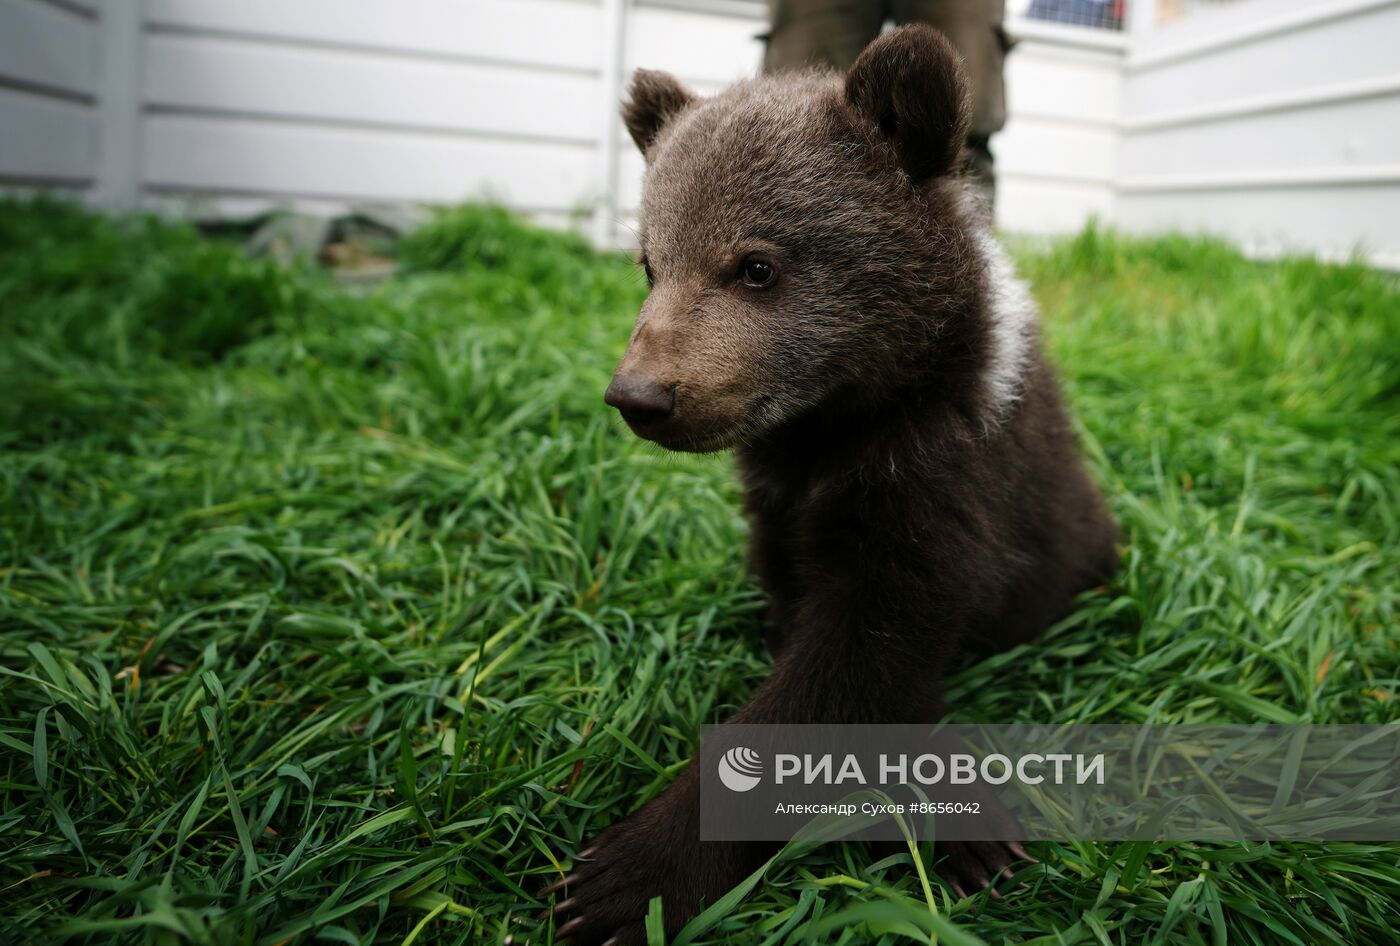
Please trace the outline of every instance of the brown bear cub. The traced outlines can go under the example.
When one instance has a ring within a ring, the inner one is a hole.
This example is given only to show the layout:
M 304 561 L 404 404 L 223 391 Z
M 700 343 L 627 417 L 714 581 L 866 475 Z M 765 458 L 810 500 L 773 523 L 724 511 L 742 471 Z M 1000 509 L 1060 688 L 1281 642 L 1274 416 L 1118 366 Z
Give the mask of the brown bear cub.
M 767 597 L 774 669 L 732 721 L 748 723 L 933 722 L 944 716 L 943 680 L 960 658 L 1026 642 L 1067 611 L 1075 593 L 1101 582 L 1116 569 L 1115 527 L 1080 460 L 1056 381 L 1039 347 L 1033 304 L 957 173 L 970 109 L 957 53 L 927 27 L 904 27 L 874 41 L 845 76 L 819 71 L 748 80 L 712 98 L 697 98 L 666 73 L 638 71 L 623 117 L 648 162 L 639 237 L 650 292 L 605 398 L 638 435 L 674 450 L 738 452 L 751 531 L 750 562 Z M 774 847 L 698 840 L 698 781 L 691 765 L 665 792 L 589 844 L 569 877 L 550 888 L 559 935 L 577 943 L 641 943 L 649 899 L 661 895 L 670 934 L 762 863 Z M 986 887 L 1025 853 L 1014 843 L 940 843 L 938 870 L 959 892 Z

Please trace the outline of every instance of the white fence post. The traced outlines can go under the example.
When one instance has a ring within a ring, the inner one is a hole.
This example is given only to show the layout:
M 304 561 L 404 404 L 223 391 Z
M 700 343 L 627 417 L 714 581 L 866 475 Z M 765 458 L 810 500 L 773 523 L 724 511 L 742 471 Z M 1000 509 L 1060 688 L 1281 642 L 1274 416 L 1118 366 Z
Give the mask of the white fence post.
M 601 90 L 601 110 L 599 128 L 599 199 L 594 218 L 594 239 L 597 246 L 611 249 L 616 242 L 616 225 L 619 182 L 618 111 L 622 89 L 628 9 L 631 0 L 604 0 L 602 12 L 603 29 Z
M 98 156 L 96 198 L 103 207 L 115 210 L 133 209 L 139 203 L 141 186 L 142 33 L 144 22 L 144 0 L 104 0 L 99 9 L 101 71 L 99 93 Z
M 1158 0 L 1127 0 L 1127 32 L 1133 36 L 1138 36 L 1151 31 L 1155 27 L 1157 10 Z

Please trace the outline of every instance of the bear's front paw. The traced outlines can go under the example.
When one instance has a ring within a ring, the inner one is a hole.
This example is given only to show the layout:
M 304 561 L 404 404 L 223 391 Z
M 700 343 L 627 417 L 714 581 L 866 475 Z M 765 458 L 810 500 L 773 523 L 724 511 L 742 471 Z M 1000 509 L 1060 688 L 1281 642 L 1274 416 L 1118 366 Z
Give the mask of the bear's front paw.
M 551 913 L 557 940 L 588 946 L 601 943 L 610 946 L 646 943 L 644 920 L 650 897 L 659 893 L 656 876 L 650 876 L 646 865 L 655 858 L 645 850 L 628 852 L 626 845 L 610 840 L 606 832 L 598 841 L 580 853 L 570 874 L 544 890 L 543 895 L 556 897 Z
M 556 898 L 552 910 L 556 940 L 568 940 L 572 946 L 642 946 L 646 943 L 645 922 L 651 899 L 661 896 L 666 936 L 669 940 L 692 918 L 760 866 L 773 846 L 757 843 L 703 842 L 699 840 L 698 784 L 693 765 L 685 770 L 670 789 L 630 816 L 607 829 L 581 851 L 569 875 L 543 890 L 543 896 Z
M 994 885 L 1000 880 L 1012 878 L 1011 865 L 1019 861 L 1038 863 L 1035 858 L 1031 857 L 1020 843 L 1015 841 L 939 841 L 935 850 L 941 856 L 934 868 L 961 900 L 986 888 L 993 899 L 1001 899 L 1001 894 Z
M 580 946 L 645 946 L 645 920 L 650 899 L 661 895 L 669 936 L 697 911 L 703 872 L 696 869 L 704 846 L 677 838 L 666 826 L 652 824 L 645 810 L 607 829 L 580 853 L 570 874 L 545 889 L 541 894 L 556 897 L 552 910 L 556 939 Z

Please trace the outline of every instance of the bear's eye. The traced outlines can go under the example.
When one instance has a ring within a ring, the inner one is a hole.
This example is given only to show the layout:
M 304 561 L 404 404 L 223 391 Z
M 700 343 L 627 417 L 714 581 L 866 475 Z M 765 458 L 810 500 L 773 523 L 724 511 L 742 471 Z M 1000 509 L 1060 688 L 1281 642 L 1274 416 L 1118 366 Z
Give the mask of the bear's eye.
M 746 258 L 740 265 L 739 274 L 740 281 L 745 285 L 751 288 L 765 288 L 771 285 L 775 281 L 777 274 L 775 266 L 767 260 L 760 257 L 751 256 Z

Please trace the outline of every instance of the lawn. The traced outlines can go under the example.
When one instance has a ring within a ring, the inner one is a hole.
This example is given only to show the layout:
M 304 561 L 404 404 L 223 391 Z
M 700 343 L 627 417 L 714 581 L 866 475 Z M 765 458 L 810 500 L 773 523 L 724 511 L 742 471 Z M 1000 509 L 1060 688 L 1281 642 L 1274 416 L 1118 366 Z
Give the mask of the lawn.
M 755 589 L 742 570 L 743 522 L 728 458 L 670 456 L 632 438 L 600 398 L 646 285 L 628 261 L 480 207 L 454 210 L 400 245 L 401 275 L 370 289 L 345 289 L 315 267 L 281 269 L 178 226 L 91 218 L 54 204 L 6 202 L 0 218 L 0 941 L 97 943 L 549 943 L 537 895 L 590 835 L 662 788 L 686 760 L 701 723 L 724 719 L 765 674 Z M 1085 448 L 1125 530 L 1123 573 L 1036 644 L 965 669 L 948 697 L 965 722 L 1400 722 L 1400 290 L 1390 275 L 1303 260 L 1256 265 L 1217 243 L 1174 238 L 1139 242 L 1092 229 L 1071 240 L 1017 253 L 1044 309 L 1047 338 L 1082 424 Z M 837 845 L 778 858 L 751 895 L 694 942 L 995 943 L 1381 944 L 1400 941 L 1400 845 L 1041 843 L 1005 900 L 957 899 L 935 881 L 932 911 L 908 854 L 873 864 L 864 847 Z

